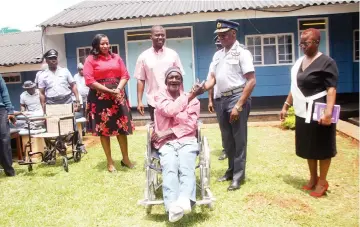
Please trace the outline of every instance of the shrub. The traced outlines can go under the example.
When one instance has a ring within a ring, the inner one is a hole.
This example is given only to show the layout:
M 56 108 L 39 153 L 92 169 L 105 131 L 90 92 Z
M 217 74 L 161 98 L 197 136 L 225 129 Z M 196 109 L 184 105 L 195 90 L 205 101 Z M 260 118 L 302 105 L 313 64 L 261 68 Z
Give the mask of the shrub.
M 295 117 L 294 108 L 292 107 L 290 107 L 288 111 L 288 114 L 284 121 L 281 123 L 282 127 L 285 127 L 283 128 L 294 130 L 295 128 Z

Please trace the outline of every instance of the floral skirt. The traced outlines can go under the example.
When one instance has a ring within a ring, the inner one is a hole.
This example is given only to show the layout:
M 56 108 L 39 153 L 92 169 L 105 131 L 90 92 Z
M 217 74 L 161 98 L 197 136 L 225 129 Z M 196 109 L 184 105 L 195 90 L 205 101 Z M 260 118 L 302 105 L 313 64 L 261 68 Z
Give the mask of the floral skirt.
M 100 92 L 96 90 L 92 89 L 89 92 L 87 106 L 86 105 L 87 119 L 88 124 L 87 128 L 90 133 L 91 131 L 93 136 L 108 136 L 127 135 L 132 134 L 135 128 L 133 123 L 129 104 L 126 93 L 123 89 L 118 96 L 112 94 Z

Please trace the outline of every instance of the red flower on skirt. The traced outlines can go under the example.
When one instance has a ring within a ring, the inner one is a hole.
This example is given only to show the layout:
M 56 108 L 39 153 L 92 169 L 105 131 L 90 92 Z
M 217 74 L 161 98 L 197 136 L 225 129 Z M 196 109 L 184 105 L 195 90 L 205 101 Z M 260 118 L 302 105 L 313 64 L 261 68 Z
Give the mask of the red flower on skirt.
M 128 131 L 128 124 L 127 126 L 128 121 L 128 117 L 127 116 L 123 116 L 119 119 L 118 119 L 116 123 L 121 130 L 121 127 L 124 131 Z
M 101 115 L 101 119 L 103 122 L 104 123 L 105 123 L 109 121 L 109 116 L 107 112 L 106 113 L 104 109 L 103 112 L 102 112 L 98 115 Z
M 97 124 L 95 130 L 98 132 L 102 132 L 102 135 L 107 136 L 109 135 L 109 128 L 106 127 L 106 124 L 101 122 L 100 124 Z

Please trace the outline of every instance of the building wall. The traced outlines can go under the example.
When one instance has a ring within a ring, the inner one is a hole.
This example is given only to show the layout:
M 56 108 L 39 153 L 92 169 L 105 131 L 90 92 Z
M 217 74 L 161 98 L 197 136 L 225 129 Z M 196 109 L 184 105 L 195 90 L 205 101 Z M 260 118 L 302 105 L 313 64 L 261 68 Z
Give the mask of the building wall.
M 22 87 L 23 83 L 28 80 L 34 81 L 37 71 L 28 71 L 24 72 L 21 72 L 21 83 L 17 84 L 7 84 L 7 86 L 11 101 L 16 110 L 20 110 L 20 95 L 24 90 Z
M 328 17 L 330 56 L 337 62 L 339 70 L 339 80 L 338 93 L 346 93 L 359 92 L 359 62 L 353 62 L 353 30 L 359 28 L 359 13 L 350 13 L 346 14 L 322 15 L 318 17 Z M 294 33 L 295 49 L 295 59 L 299 57 L 298 42 L 298 17 L 285 17 L 283 18 L 269 18 L 245 20 L 237 20 L 240 24 L 240 29 L 238 33 L 238 39 L 241 43 L 245 43 L 245 35 L 263 34 L 290 33 Z M 286 65 L 282 66 L 256 66 L 257 85 L 253 93 L 254 97 L 267 96 L 282 96 L 288 94 L 290 87 L 290 73 L 291 65 Z M 205 79 L 208 72 L 208 68 L 215 50 L 213 42 L 215 22 L 202 22 L 198 23 L 175 25 L 177 26 L 192 25 L 193 29 L 195 63 L 195 75 L 201 80 Z M 74 74 L 76 73 L 76 47 L 91 46 L 92 37 L 99 32 L 93 31 L 94 32 L 71 33 L 65 35 L 67 64 L 70 71 Z M 115 44 L 119 44 L 121 57 L 126 60 L 124 37 L 124 29 L 114 29 L 98 31 L 105 34 L 109 37 L 111 43 Z M 206 98 L 208 94 L 204 94 L 200 98 Z M 312 18 L 317 16 L 310 16 Z M 138 27 L 133 29 L 140 29 Z

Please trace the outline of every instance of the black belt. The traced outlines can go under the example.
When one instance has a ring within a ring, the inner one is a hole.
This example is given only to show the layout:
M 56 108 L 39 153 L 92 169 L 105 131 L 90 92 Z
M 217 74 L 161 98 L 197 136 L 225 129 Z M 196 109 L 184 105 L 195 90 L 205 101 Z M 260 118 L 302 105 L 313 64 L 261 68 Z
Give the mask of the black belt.
M 48 97 L 46 97 L 47 100 L 55 102 L 54 101 L 66 100 L 70 98 L 71 98 L 71 92 L 70 94 L 62 96 Z

